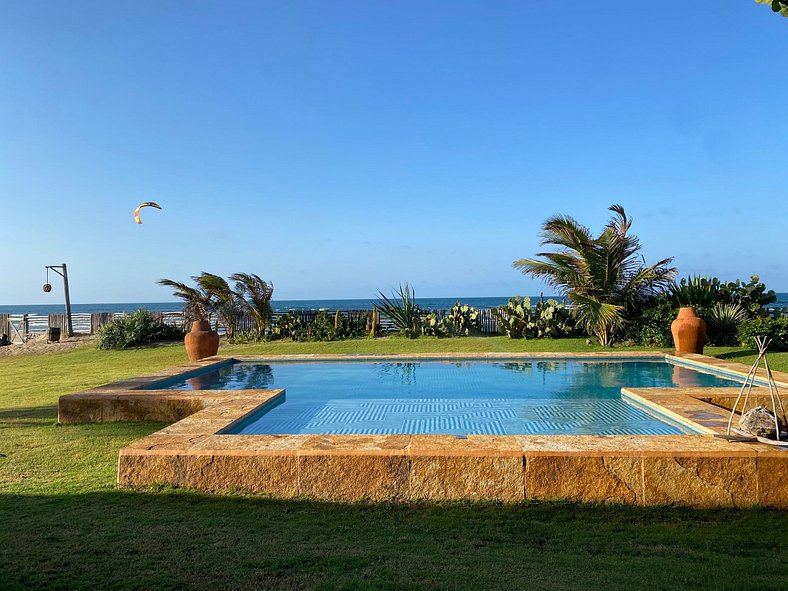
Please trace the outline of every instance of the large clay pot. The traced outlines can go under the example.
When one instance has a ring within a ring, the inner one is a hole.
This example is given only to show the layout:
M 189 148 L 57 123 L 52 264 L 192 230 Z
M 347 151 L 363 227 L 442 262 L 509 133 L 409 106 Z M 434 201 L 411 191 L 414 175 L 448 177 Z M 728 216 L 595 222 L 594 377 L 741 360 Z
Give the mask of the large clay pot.
M 677 354 L 686 353 L 693 353 L 702 354 L 706 335 L 706 322 L 696 314 L 694 308 L 690 307 L 681 307 L 676 319 L 671 323 L 671 330 Z
M 219 343 L 219 335 L 211 329 L 209 322 L 205 320 L 199 320 L 192 323 L 191 331 L 187 333 L 184 340 L 187 354 L 190 361 L 194 361 L 216 355 L 218 351 Z

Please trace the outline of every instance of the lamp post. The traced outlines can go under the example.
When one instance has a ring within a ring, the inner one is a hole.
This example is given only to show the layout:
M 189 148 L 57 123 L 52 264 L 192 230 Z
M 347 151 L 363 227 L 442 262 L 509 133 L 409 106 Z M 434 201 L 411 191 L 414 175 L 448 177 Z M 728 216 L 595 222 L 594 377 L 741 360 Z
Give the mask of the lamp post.
M 72 318 L 67 270 L 67 264 L 63 263 L 60 265 L 50 265 L 46 266 L 47 271 L 51 270 L 59 275 L 63 278 L 64 286 L 66 313 L 67 325 L 67 336 L 73 336 L 73 331 Z M 48 292 L 52 289 L 48 282 L 44 286 L 44 291 Z

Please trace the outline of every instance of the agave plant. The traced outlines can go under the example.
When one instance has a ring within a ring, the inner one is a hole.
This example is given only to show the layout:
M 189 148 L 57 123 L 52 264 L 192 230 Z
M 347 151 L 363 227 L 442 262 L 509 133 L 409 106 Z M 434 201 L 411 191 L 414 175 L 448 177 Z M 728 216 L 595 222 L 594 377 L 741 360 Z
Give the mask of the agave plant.
M 697 275 L 681 279 L 678 283 L 673 282 L 668 285 L 667 291 L 672 301 L 676 306 L 685 307 L 692 306 L 690 307 L 710 308 L 720 301 L 722 296 L 721 289 L 721 285 L 718 279 L 698 276 Z
M 400 333 L 410 338 L 416 338 L 420 335 L 422 330 L 421 321 L 421 309 L 415 302 L 415 292 L 407 283 L 399 285 L 398 291 L 394 292 L 390 298 L 379 292 L 380 299 L 376 304 L 381 313 L 391 320 Z
M 675 268 L 671 267 L 672 258 L 666 258 L 648 266 L 639 254 L 641 246 L 638 238 L 629 232 L 633 221 L 619 204 L 609 208 L 614 214 L 599 235 L 595 238 L 589 229 L 570 217 L 560 215 L 549 218 L 543 225 L 541 244 L 559 247 L 557 251 L 538 253 L 536 259 L 519 259 L 512 264 L 525 274 L 541 279 L 567 297 L 573 305 L 573 313 L 579 324 L 597 337 L 602 346 L 610 345 L 617 330 L 624 325 L 626 312 L 665 289 L 675 275 Z
M 738 331 L 739 327 L 748 317 L 747 310 L 738 304 L 721 303 L 717 302 L 710 310 L 707 317 L 709 339 L 716 345 L 721 346 L 734 346 L 738 344 Z

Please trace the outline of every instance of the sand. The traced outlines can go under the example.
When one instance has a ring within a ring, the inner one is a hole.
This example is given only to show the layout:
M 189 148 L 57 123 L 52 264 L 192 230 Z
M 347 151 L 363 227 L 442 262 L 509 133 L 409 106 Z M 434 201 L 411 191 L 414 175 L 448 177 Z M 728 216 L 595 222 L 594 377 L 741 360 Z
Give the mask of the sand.
M 72 337 L 64 338 L 59 342 L 55 343 L 47 343 L 46 339 L 46 335 L 31 335 L 25 344 L 17 343 L 5 346 L 0 346 L 0 358 L 28 354 L 37 354 L 64 351 L 89 344 L 95 340 L 95 335 L 77 334 Z

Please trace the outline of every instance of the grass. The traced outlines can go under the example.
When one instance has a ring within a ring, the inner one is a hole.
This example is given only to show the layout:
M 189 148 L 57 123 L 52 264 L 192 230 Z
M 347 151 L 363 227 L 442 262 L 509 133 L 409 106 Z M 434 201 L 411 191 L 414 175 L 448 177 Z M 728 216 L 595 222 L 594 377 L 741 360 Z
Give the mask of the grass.
M 788 571 L 784 567 L 788 513 L 763 509 L 696 511 L 686 509 L 579 505 L 566 503 L 393 505 L 333 505 L 302 499 L 283 501 L 239 495 L 210 496 L 192 491 L 162 489 L 139 492 L 119 491 L 114 486 L 118 448 L 163 426 L 150 423 L 57 426 L 57 400 L 59 395 L 184 362 L 182 346 L 163 346 L 117 353 L 84 348 L 61 353 L 0 358 L 0 521 L 0 589 L 335 589 L 602 588 L 668 588 L 697 587 L 771 589 L 788 588 Z M 549 341 L 514 341 L 501 337 L 456 339 L 385 339 L 322 343 L 273 343 L 223 347 L 222 354 L 346 353 L 387 352 L 559 351 L 598 350 L 581 339 Z M 754 353 L 735 349 L 711 349 L 709 353 L 746 363 Z M 788 369 L 788 353 L 770 356 L 774 369 Z

